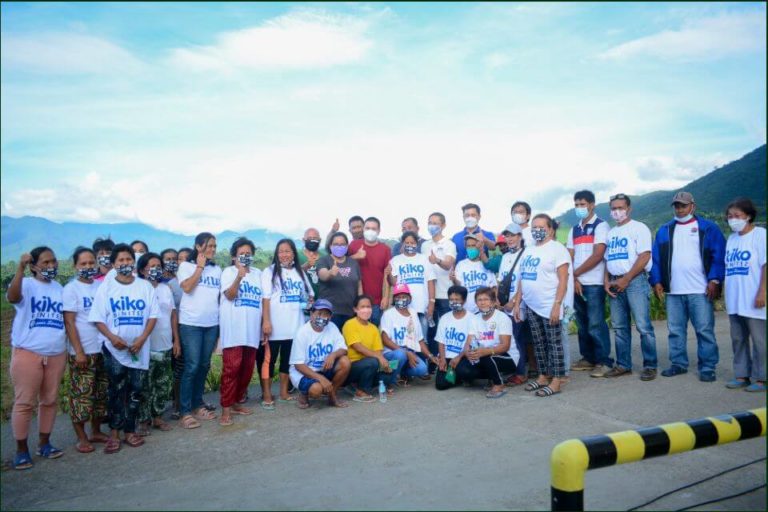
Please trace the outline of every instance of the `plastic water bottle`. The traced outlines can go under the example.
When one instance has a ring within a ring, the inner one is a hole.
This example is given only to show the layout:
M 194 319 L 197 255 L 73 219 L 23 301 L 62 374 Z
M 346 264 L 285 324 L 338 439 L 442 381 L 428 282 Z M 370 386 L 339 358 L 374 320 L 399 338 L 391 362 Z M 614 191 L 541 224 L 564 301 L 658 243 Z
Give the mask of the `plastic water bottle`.
M 386 403 L 387 399 L 387 392 L 386 387 L 382 379 L 379 382 L 379 401 L 382 403 Z
M 479 341 L 478 343 L 476 339 L 473 339 L 472 343 L 470 345 L 470 350 L 477 350 L 480 346 Z M 474 361 L 468 358 L 469 361 L 471 365 L 477 364 L 478 361 Z

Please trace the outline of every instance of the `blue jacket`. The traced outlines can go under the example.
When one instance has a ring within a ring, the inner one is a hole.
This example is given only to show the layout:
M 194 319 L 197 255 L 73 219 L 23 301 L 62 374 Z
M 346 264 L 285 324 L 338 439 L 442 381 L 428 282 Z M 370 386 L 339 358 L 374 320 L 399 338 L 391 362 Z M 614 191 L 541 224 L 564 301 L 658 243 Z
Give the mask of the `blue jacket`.
M 707 281 L 713 280 L 724 281 L 725 271 L 725 261 L 724 263 L 726 241 L 718 226 L 714 223 L 695 215 L 699 229 L 699 241 L 700 253 Z M 650 275 L 650 283 L 652 287 L 661 282 L 666 293 L 670 291 L 670 283 L 673 240 L 676 223 L 674 219 L 660 227 L 656 235 L 652 250 L 653 264 Z

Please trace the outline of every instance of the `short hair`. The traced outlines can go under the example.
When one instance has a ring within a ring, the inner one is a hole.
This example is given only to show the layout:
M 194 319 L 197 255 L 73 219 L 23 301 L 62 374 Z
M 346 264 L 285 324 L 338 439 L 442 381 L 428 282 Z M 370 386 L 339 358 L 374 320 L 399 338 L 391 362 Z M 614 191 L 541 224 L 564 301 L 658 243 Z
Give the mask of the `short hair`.
M 744 213 L 749 217 L 749 223 L 753 223 L 757 216 L 757 210 L 752 200 L 746 197 L 738 197 L 730 202 L 725 210 L 726 219 L 729 209 L 734 208 L 740 210 Z
M 533 217 L 532 221 L 540 218 L 546 220 L 548 227 L 556 231 L 559 227 L 559 223 L 554 219 L 547 214 L 543 213 L 540 213 Z
M 510 211 L 511 214 L 517 206 L 523 206 L 526 211 L 526 214 L 530 216 L 532 211 L 531 207 L 527 202 L 523 201 L 517 201 L 511 206 Z
M 475 302 L 480 295 L 485 295 L 490 298 L 491 302 L 496 300 L 496 293 L 495 289 L 487 286 L 482 286 L 476 290 L 475 295 Z
M 413 217 L 408 217 L 404 219 L 403 220 L 401 224 L 409 221 L 413 222 L 415 226 L 419 227 L 417 219 Z
M 333 241 L 336 237 L 343 237 L 346 245 L 349 245 L 349 240 L 346 234 L 346 233 L 339 231 L 333 233 L 329 238 L 328 236 L 327 242 L 325 246 L 327 252 L 329 253 L 331 252 L 331 248 Z
M 481 213 L 481 209 L 480 209 L 479 205 L 478 205 L 474 203 L 467 203 L 461 207 L 463 213 L 470 209 L 474 208 L 478 213 L 479 214 Z
M 373 306 L 373 302 L 372 299 L 369 295 L 363 294 L 357 296 L 356 297 L 353 303 L 353 307 L 357 308 L 362 300 L 368 300 Z
M 175 253 L 178 257 L 178 251 L 172 248 L 168 248 L 166 249 L 165 249 L 160 253 L 161 259 L 164 259 L 165 255 L 171 252 Z
M 138 243 L 143 245 L 144 251 L 145 253 L 149 252 L 149 250 L 148 246 L 144 241 L 140 240 L 135 240 L 129 244 L 132 246 Z
M 619 193 L 615 195 L 614 195 L 609 198 L 609 208 L 611 203 L 615 200 L 624 200 L 626 203 L 627 207 L 631 206 L 631 200 L 629 196 L 623 193 Z
M 349 225 L 353 224 L 351 223 L 357 221 L 364 223 L 365 221 L 362 216 L 357 215 L 353 215 L 355 216 L 350 217 L 348 221 L 348 225 Z
M 45 251 L 51 251 L 55 258 L 55 254 L 52 249 L 46 246 L 38 246 L 30 251 L 30 255 L 32 259 L 32 264 L 36 265 L 40 257 Z M 33 275 L 36 275 L 36 272 L 34 270 L 30 269 Z
M 92 250 L 97 253 L 103 250 L 110 251 L 114 250 L 115 242 L 111 240 L 112 239 L 108 237 L 106 238 L 98 238 L 93 242 L 92 246 Z
M 234 241 L 230 249 L 230 256 L 235 257 L 239 248 L 243 246 L 249 246 L 255 255 L 256 249 L 254 243 L 246 237 L 240 237 Z
M 82 253 L 87 252 L 94 256 L 95 259 L 95 253 L 92 249 L 82 246 L 78 246 L 74 251 L 72 256 L 73 264 L 77 264 L 79 258 Z
M 441 220 L 441 224 L 445 225 L 446 223 L 446 219 L 444 214 L 440 212 L 434 212 L 430 214 L 429 217 L 435 216 L 439 218 Z
M 135 253 L 131 246 L 127 244 L 123 243 L 118 243 L 120 244 L 115 245 L 111 253 L 110 258 L 110 262 L 114 265 L 118 255 L 123 252 L 128 252 L 135 261 Z
M 593 192 L 587 189 L 578 191 L 574 195 L 574 201 L 582 200 L 586 200 L 587 202 L 592 204 L 595 203 L 595 196 Z
M 413 238 L 417 243 L 418 245 L 418 235 L 416 232 L 412 231 L 406 231 L 401 235 L 400 242 L 404 243 L 407 238 Z
M 136 265 L 136 269 L 138 277 L 145 279 L 141 272 L 148 266 L 150 259 L 156 258 L 160 261 L 162 266 L 162 258 L 159 254 L 151 252 L 147 252 L 140 257 Z
M 364 224 L 370 222 L 376 222 L 378 227 L 380 228 L 380 221 L 377 217 L 371 216 L 367 218 L 366 218 L 364 222 Z
M 453 294 L 457 294 L 461 296 L 463 301 L 466 302 L 468 294 L 468 291 L 466 287 L 458 285 L 453 285 L 447 289 L 447 294 L 449 298 Z

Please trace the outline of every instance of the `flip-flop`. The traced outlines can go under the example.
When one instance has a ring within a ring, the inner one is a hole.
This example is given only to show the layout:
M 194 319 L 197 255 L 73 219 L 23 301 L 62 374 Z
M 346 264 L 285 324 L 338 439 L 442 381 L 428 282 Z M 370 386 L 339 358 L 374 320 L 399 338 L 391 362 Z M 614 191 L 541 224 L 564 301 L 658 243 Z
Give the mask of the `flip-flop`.
M 181 416 L 180 412 L 176 411 L 175 411 L 170 414 L 170 418 L 174 420 L 178 420 L 182 417 Z
M 127 445 L 133 447 L 139 447 L 145 444 L 145 440 L 140 436 L 134 433 L 131 434 L 129 433 L 124 440 Z
M 219 425 L 222 426 L 230 426 L 234 424 L 234 419 L 230 416 L 226 416 L 222 415 L 219 419 Z
M 497 399 L 505 395 L 508 392 L 505 390 L 501 390 L 499 391 L 493 392 L 489 391 L 485 396 L 490 399 Z
M 537 390 L 547 385 L 538 383 L 538 381 L 532 380 L 533 381 L 529 381 L 525 388 L 525 391 L 529 392 Z
M 369 403 L 375 401 L 374 397 L 370 395 L 366 395 L 362 396 L 355 395 L 352 400 L 356 402 L 367 403 Z
M 104 452 L 106 454 L 110 454 L 117 453 L 121 448 L 121 444 L 120 440 L 111 438 L 105 443 Z
M 562 391 L 558 390 L 556 391 L 551 388 L 547 385 L 542 387 L 538 390 L 536 391 L 535 395 L 538 397 L 549 397 L 560 393 Z
M 180 420 L 181 426 L 185 429 L 191 429 L 198 428 L 202 425 L 191 415 L 186 415 Z
M 217 415 L 204 408 L 202 408 L 198 410 L 198 412 L 193 414 L 194 418 L 198 420 L 208 421 L 216 419 Z
M 240 415 L 249 415 L 253 414 L 253 410 L 249 408 L 245 407 L 232 407 L 230 410 L 231 414 Z
M 83 446 L 81 442 L 77 442 L 75 447 L 78 452 L 83 454 L 88 453 L 94 452 L 95 448 L 89 443 L 87 446 Z
M 153 422 L 152 427 L 163 432 L 167 432 L 173 430 L 173 427 L 169 424 L 168 423 L 163 421 L 164 422 L 158 423 L 160 424 L 154 423 Z
M 328 405 L 332 407 L 342 408 L 346 408 L 350 406 L 349 405 L 346 401 L 341 400 L 337 398 L 334 402 L 329 400 Z
M 282 398 L 278 398 L 278 401 L 282 403 L 289 403 L 294 401 L 297 399 L 293 396 L 290 396 L 286 399 Z
M 136 434 L 142 437 L 146 437 L 151 435 L 151 432 L 150 427 L 145 426 L 140 424 L 136 428 Z
M 92 436 L 88 438 L 88 441 L 93 444 L 93 443 L 97 443 L 102 444 L 100 443 L 105 443 L 109 440 L 109 436 L 105 434 L 101 433 L 101 436 L 97 438 L 92 435 Z
M 265 401 L 261 401 L 260 403 L 260 407 L 268 411 L 274 411 L 275 409 L 275 405 L 274 401 L 269 402 Z

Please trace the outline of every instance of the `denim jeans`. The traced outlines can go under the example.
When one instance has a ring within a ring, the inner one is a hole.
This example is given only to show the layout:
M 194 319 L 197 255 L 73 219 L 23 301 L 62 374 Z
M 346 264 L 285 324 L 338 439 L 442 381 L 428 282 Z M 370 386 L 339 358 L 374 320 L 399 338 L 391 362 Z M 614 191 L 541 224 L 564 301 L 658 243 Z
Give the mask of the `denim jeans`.
M 731 314 L 729 318 L 734 356 L 733 361 L 735 378 L 748 378 L 753 382 L 757 381 L 765 382 L 766 378 L 766 320 L 747 317 Z M 751 351 L 750 348 L 750 338 L 751 340 Z
M 202 327 L 179 324 L 180 339 L 184 360 L 184 366 L 180 388 L 180 413 L 184 415 L 189 414 L 203 405 L 203 395 L 206 379 L 210 366 L 211 357 L 216 345 L 219 333 L 219 326 Z
M 647 273 L 641 273 L 632 280 L 623 292 L 618 293 L 616 297 L 610 297 L 610 306 L 612 327 L 615 332 L 616 358 L 616 365 L 624 369 L 632 370 L 631 351 L 631 323 L 630 314 L 634 318 L 637 330 L 640 335 L 643 360 L 643 368 L 656 369 L 658 365 L 657 360 L 655 333 L 650 320 L 650 289 Z
M 437 355 L 439 350 L 438 343 L 435 339 L 435 337 L 440 318 L 445 314 L 451 311 L 450 308 L 448 299 L 436 299 L 433 316 L 433 320 L 435 325 L 434 327 L 429 327 L 425 332 L 425 340 L 431 353 Z M 436 365 L 429 363 L 429 369 L 430 373 L 434 373 L 436 369 Z
M 513 336 L 519 354 L 519 358 L 515 374 L 526 378 L 527 374 L 528 358 L 527 347 L 533 343 L 531 331 L 527 319 L 521 322 L 517 322 L 512 318 L 513 328 Z
M 417 357 L 417 367 L 411 367 L 408 362 L 407 351 L 401 348 L 397 350 L 391 351 L 383 354 L 388 361 L 398 360 L 398 368 L 393 372 L 397 378 L 402 374 L 407 377 L 420 377 L 426 375 L 428 371 L 427 363 L 421 358 Z
M 575 294 L 574 299 L 575 320 L 578 328 L 578 337 L 580 354 L 584 359 L 593 364 L 599 364 L 609 367 L 613 367 L 613 360 L 610 356 L 611 348 L 610 335 L 605 318 L 605 291 L 603 285 L 582 285 L 583 297 Z
M 378 389 L 379 380 L 383 380 L 386 387 L 391 387 L 396 381 L 396 372 L 394 371 L 387 373 L 379 371 L 379 362 L 377 358 L 371 357 L 365 357 L 365 358 L 352 362 L 350 372 L 344 384 L 357 384 L 357 387 L 367 393 L 373 395 Z
M 669 334 L 669 355 L 671 364 L 687 369 L 689 364 L 687 352 L 687 326 L 689 318 L 696 333 L 697 343 L 698 371 L 714 371 L 719 360 L 719 353 L 714 331 L 714 319 L 713 304 L 705 294 L 694 294 L 676 295 L 666 294 L 666 302 L 667 322 Z

